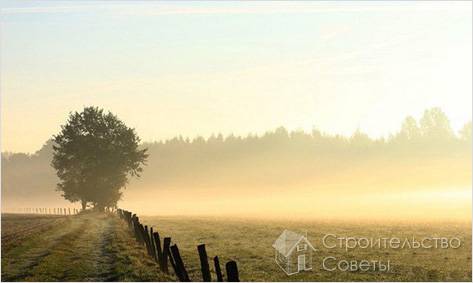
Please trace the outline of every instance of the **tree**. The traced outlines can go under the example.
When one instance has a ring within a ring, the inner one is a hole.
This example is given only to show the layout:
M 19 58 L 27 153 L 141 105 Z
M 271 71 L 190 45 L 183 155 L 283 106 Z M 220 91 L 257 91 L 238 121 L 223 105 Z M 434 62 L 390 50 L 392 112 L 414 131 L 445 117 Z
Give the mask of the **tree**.
M 431 139 L 443 140 L 448 139 L 454 138 L 453 130 L 450 125 L 450 122 L 446 114 L 439 108 L 431 108 L 433 109 L 428 109 L 424 112 L 423 116 L 420 120 L 420 127 L 423 137 Z
M 356 147 L 369 147 L 372 143 L 373 142 L 369 136 L 361 131 L 358 127 L 351 137 L 350 140 L 351 145 L 355 146 Z
M 62 126 L 59 134 L 53 137 L 53 156 L 52 165 L 61 181 L 57 185 L 57 189 L 62 192 L 63 197 L 72 202 L 80 201 L 84 210 L 89 202 L 101 211 L 106 207 L 113 207 L 121 197 L 121 190 L 127 184 L 129 177 L 139 177 L 148 156 L 147 149 L 139 149 L 140 140 L 133 129 L 128 127 L 114 115 L 109 112 L 105 114 L 103 110 L 96 107 L 87 107 L 81 112 L 71 113 L 66 124 Z
M 461 140 L 468 142 L 468 143 L 471 142 L 472 138 L 472 122 L 470 121 L 471 122 L 467 122 L 459 132 Z
M 416 121 L 412 116 L 407 116 L 409 117 L 406 117 L 402 124 L 401 129 L 397 137 L 403 141 L 413 141 L 418 139 L 421 135 L 421 133 Z

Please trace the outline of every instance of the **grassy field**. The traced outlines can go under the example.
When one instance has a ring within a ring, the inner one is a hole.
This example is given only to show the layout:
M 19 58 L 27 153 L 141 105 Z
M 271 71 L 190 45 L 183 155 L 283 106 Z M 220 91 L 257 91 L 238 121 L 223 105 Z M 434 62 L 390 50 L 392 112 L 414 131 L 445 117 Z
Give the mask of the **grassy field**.
M 247 281 L 471 281 L 471 224 L 447 223 L 378 224 L 338 222 L 307 222 L 243 220 L 215 218 L 162 217 L 141 217 L 142 222 L 152 226 L 163 236 L 171 236 L 173 242 L 178 244 L 183 258 L 192 280 L 200 280 L 199 260 L 196 245 L 205 242 L 209 258 L 218 255 L 223 263 L 230 259 L 237 260 L 241 279 Z M 325 234 L 332 234 L 345 237 L 362 237 L 375 238 L 392 237 L 421 239 L 425 237 L 457 237 L 461 239 L 461 247 L 454 249 L 428 249 L 390 248 L 354 249 L 346 251 L 341 248 L 330 249 L 322 247 L 322 239 Z M 309 239 L 318 251 L 314 253 L 313 270 L 288 276 L 274 263 L 274 252 L 272 245 L 274 241 L 284 229 L 307 232 Z M 391 270 L 387 273 L 378 271 L 360 272 L 326 271 L 322 269 L 321 260 L 328 256 L 333 256 L 340 260 L 380 260 L 384 262 L 390 261 Z
M 229 260 L 237 260 L 241 280 L 248 281 L 471 281 L 471 224 L 449 223 L 389 223 L 362 223 L 310 221 L 281 221 L 192 217 L 141 217 L 142 223 L 153 226 L 163 236 L 170 236 L 178 246 L 192 281 L 201 281 L 200 265 L 197 250 L 197 244 L 206 243 L 208 257 L 219 256 L 222 265 Z M 115 216 L 95 213 L 89 213 L 70 217 L 2 214 L 2 281 L 176 281 L 174 276 L 165 276 L 132 237 L 125 224 Z M 455 237 L 461 238 L 461 246 L 456 249 L 399 249 L 391 248 L 351 249 L 347 251 L 341 248 L 328 249 L 322 245 L 322 237 L 327 234 L 333 234 L 340 237 L 396 238 Z M 273 242 L 284 229 L 307 232 L 309 239 L 317 250 L 314 254 L 313 270 L 287 276 L 274 262 Z M 391 270 L 387 272 L 375 271 L 324 271 L 321 262 L 326 256 L 332 256 L 339 260 L 378 260 L 384 262 L 390 261 Z
M 117 217 L 103 214 L 90 213 L 81 215 L 68 217 L 6 214 L 2 214 L 2 231 L 1 277 L 2 281 L 170 281 L 174 281 L 173 277 L 166 276 L 159 272 L 155 263 L 145 253 L 144 249 L 136 244 L 135 240 L 131 237 L 127 228 Z

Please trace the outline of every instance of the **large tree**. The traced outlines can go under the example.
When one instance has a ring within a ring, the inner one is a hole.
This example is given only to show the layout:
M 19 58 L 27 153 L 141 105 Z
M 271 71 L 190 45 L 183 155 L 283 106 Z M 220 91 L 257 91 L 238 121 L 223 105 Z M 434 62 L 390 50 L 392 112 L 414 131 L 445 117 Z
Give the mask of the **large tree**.
M 129 177 L 135 176 L 139 177 L 148 156 L 145 149 L 139 149 L 140 140 L 134 129 L 128 127 L 114 115 L 110 112 L 106 113 L 97 107 L 87 107 L 81 112 L 75 112 L 70 114 L 66 124 L 62 126 L 59 134 L 53 137 L 53 156 L 52 165 L 55 169 L 60 180 L 56 188 L 62 192 L 63 197 L 72 202 L 80 201 L 84 210 L 89 202 L 102 211 L 104 207 L 114 207 L 121 196 L 121 190 L 127 184 Z

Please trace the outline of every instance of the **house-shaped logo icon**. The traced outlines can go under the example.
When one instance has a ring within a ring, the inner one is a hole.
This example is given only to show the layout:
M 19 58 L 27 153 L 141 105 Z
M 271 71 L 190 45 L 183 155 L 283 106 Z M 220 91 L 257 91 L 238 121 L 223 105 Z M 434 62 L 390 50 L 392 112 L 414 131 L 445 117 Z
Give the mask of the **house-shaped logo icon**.
M 301 271 L 310 270 L 312 269 L 312 253 L 316 250 L 308 240 L 306 236 L 288 230 L 284 230 L 272 245 L 275 250 L 275 261 L 287 275 L 295 274 Z

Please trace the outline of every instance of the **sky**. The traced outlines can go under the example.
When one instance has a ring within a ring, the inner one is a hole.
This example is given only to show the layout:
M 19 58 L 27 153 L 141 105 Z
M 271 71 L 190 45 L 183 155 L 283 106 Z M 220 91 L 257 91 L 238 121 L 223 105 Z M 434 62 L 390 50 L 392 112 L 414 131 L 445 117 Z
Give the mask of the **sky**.
M 351 135 L 357 128 L 373 137 L 385 136 L 398 130 L 403 119 L 409 114 L 418 119 L 427 107 L 441 107 L 451 119 L 452 126 L 457 130 L 472 118 L 472 2 L 354 2 L 183 2 L 147 1 L 143 2 L 17 1 L 1 1 L 0 81 L 2 151 L 35 152 L 53 135 L 57 133 L 71 111 L 79 111 L 85 106 L 99 106 L 116 114 L 128 125 L 135 128 L 143 141 L 157 141 L 179 135 L 193 137 L 200 135 L 206 137 L 214 133 L 245 135 L 252 133 L 259 134 L 280 126 L 309 131 L 315 127 L 325 132 Z

